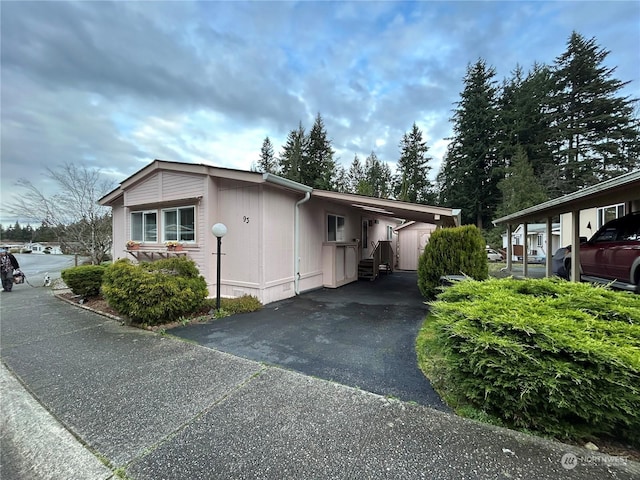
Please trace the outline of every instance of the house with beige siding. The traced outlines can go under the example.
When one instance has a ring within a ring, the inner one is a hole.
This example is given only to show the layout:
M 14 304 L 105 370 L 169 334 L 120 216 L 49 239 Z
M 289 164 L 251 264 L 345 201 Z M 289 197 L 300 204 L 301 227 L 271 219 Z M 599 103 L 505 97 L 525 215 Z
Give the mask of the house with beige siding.
M 217 290 L 217 240 L 210 231 L 214 224 L 221 223 L 227 227 L 227 234 L 222 238 L 220 282 L 221 296 L 230 297 L 253 295 L 265 304 L 290 297 L 304 291 L 325 287 L 336 288 L 358 279 L 367 260 L 374 265 L 373 279 L 382 260 L 380 244 L 393 249 L 393 231 L 405 219 L 428 223 L 437 227 L 459 225 L 459 210 L 320 190 L 270 174 L 223 168 L 207 165 L 156 160 L 123 181 L 118 187 L 100 199 L 99 204 L 113 208 L 113 259 L 128 258 L 135 262 L 151 261 L 176 255 L 185 255 L 193 260 L 206 280 L 210 294 Z M 181 243 L 182 251 L 168 251 L 166 242 Z M 129 239 L 139 243 L 137 250 L 126 249 Z

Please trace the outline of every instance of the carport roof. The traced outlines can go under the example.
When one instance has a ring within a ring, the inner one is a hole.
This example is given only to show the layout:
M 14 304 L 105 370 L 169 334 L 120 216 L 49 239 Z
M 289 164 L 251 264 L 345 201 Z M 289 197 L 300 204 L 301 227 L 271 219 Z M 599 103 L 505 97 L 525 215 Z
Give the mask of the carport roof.
M 312 197 L 322 198 L 338 204 L 347 206 L 361 210 L 363 215 L 370 214 L 368 215 L 382 216 L 428 223 L 438 224 L 444 226 L 455 226 L 460 225 L 460 210 L 449 208 L 417 204 L 395 200 L 386 199 L 336 192 L 314 189 L 312 192 Z
M 533 222 L 573 211 L 578 211 L 589 208 L 598 207 L 640 199 L 640 171 L 634 171 L 578 191 L 528 208 L 497 219 L 493 221 L 494 225 L 505 224 L 514 224 L 526 222 Z

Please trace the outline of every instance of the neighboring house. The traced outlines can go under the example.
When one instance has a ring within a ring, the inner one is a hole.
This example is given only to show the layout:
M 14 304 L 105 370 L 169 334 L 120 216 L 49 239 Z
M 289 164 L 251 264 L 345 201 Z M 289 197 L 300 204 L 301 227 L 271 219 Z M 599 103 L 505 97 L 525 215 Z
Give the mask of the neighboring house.
M 185 255 L 194 260 L 206 280 L 210 293 L 216 291 L 216 239 L 210 231 L 215 223 L 225 223 L 228 232 L 222 240 L 221 295 L 231 297 L 247 294 L 255 296 L 264 304 L 293 296 L 300 292 L 323 287 L 338 287 L 358 279 L 359 263 L 369 258 L 376 258 L 376 247 L 381 240 L 386 241 L 403 218 L 440 226 L 453 226 L 459 224 L 459 210 L 313 189 L 309 187 L 274 175 L 202 165 L 156 160 L 122 182 L 120 186 L 100 199 L 99 204 L 113 207 L 113 257 L 149 261 L 174 255 Z M 167 252 L 165 241 L 176 240 L 184 244 L 183 252 Z M 127 240 L 140 242 L 139 250 L 126 251 Z
M 640 210 L 640 170 L 627 173 L 566 195 L 542 203 L 494 220 L 494 225 L 505 225 L 509 236 L 515 226 L 523 223 L 527 224 L 543 221 L 551 228 L 544 233 L 552 244 L 552 219 L 561 218 L 560 238 L 561 246 L 571 246 L 572 253 L 579 252 L 581 243 L 584 237 L 589 237 L 607 220 Z M 580 256 L 576 255 L 571 263 L 570 277 L 575 281 L 580 280 Z M 550 277 L 553 273 L 552 255 L 548 255 L 546 263 L 546 275 Z M 507 259 L 507 271 L 512 269 L 512 257 Z M 523 275 L 527 276 L 526 262 L 523 266 Z M 508 245 L 509 257 L 512 251 L 512 246 Z
M 410 221 L 402 224 L 394 229 L 397 235 L 396 252 L 397 268 L 404 270 L 417 270 L 419 257 L 423 252 L 432 232 L 438 228 L 436 224 L 425 223 L 421 222 Z
M 540 223 L 527 224 L 527 251 L 529 259 L 539 259 L 541 262 L 548 254 L 552 255 L 562 244 L 560 240 L 561 223 L 552 223 L 551 249 L 548 247 L 546 236 L 546 224 Z M 524 225 L 520 224 L 512 231 L 513 260 L 518 261 L 522 259 L 523 254 L 522 249 L 525 244 L 524 239 Z M 502 247 L 506 250 L 508 244 L 506 232 L 502 234 Z
M 54 254 L 59 255 L 63 254 L 63 253 L 59 244 L 55 244 L 47 242 L 41 243 L 28 243 L 25 248 L 29 249 L 32 253 L 39 254 Z

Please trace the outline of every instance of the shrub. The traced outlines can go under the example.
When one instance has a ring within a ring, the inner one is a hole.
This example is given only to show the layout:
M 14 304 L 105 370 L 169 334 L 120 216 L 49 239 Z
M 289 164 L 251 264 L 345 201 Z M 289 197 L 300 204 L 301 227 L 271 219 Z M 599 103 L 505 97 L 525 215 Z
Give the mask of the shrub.
M 417 349 L 421 365 L 438 389 L 445 391 L 444 397 L 459 406 L 470 405 L 500 419 L 509 426 L 536 431 L 563 439 L 581 439 L 614 434 L 635 444 L 640 445 L 640 296 L 557 279 L 531 280 L 493 279 L 484 282 L 462 281 L 448 288 L 438 296 L 418 338 Z
M 255 296 L 245 295 L 237 298 L 221 298 L 221 309 L 223 309 L 230 314 L 247 313 L 259 310 L 262 308 L 262 304 Z
M 136 265 L 127 260 L 119 260 L 110 265 L 105 272 L 102 292 L 109 305 L 121 314 L 127 316 L 135 323 L 144 323 L 150 325 L 174 321 L 183 315 L 197 311 L 202 306 L 207 294 L 206 283 L 192 260 L 181 257 L 160 260 L 155 262 Z
M 85 265 L 66 269 L 61 272 L 61 276 L 66 285 L 71 289 L 74 294 L 86 297 L 91 297 L 99 295 L 104 273 L 105 273 L 105 267 L 101 265 Z
M 434 297 L 440 287 L 440 278 L 444 275 L 465 275 L 478 280 L 482 280 L 488 278 L 488 265 L 485 242 L 478 228 L 472 225 L 459 227 L 439 229 L 433 232 L 419 259 L 418 268 L 418 285 L 423 295 L 428 298 Z

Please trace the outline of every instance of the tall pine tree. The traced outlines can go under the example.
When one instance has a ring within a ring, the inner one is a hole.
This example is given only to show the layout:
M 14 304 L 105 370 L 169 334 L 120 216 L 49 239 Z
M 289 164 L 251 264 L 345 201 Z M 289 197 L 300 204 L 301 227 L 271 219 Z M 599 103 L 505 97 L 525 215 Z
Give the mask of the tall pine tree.
M 553 71 L 555 86 L 553 102 L 554 126 L 558 134 L 555 144 L 555 159 L 560 168 L 561 183 L 555 195 L 566 194 L 632 170 L 640 165 L 638 124 L 633 115 L 633 104 L 638 100 L 620 95 L 620 90 L 629 83 L 613 78 L 614 69 L 603 65 L 610 52 L 598 46 L 594 37 L 588 40 L 574 31 L 568 41 L 566 51 L 556 59 Z
M 521 147 L 516 147 L 516 154 L 512 159 L 508 168 L 506 168 L 505 177 L 497 184 L 502 194 L 502 201 L 496 212 L 496 217 L 502 217 L 545 201 L 548 197 L 538 178 L 535 176 L 534 171 L 527 157 L 525 150 Z
M 392 176 L 390 167 L 385 163 L 379 160 L 375 152 L 373 150 L 370 155 L 366 158 L 364 168 L 365 182 L 360 184 L 360 189 L 357 193 L 373 197 L 382 198 L 388 198 L 392 192 L 391 188 Z
M 308 142 L 301 121 L 297 130 L 291 130 L 288 135 L 285 145 L 283 147 L 279 157 L 279 162 L 281 175 L 286 178 L 300 183 L 304 183 L 302 171 L 308 161 Z
M 409 202 L 427 204 L 435 202 L 435 194 L 428 177 L 429 172 L 432 168 L 429 164 L 431 158 L 427 156 L 428 147 L 426 143 L 423 139 L 422 132 L 414 122 L 410 132 L 405 133 L 400 143 L 400 158 L 397 165 L 396 175 L 394 181 L 394 192 L 396 199 Z
M 348 175 L 349 185 L 349 192 L 352 193 L 364 195 L 366 179 L 364 168 L 357 154 L 356 154 L 349 169 Z
M 278 163 L 274 155 L 274 151 L 273 146 L 268 136 L 264 140 L 262 145 L 257 167 L 258 171 L 265 173 L 269 173 L 278 174 Z
M 468 66 L 464 82 L 464 88 L 453 117 L 454 136 L 451 140 L 442 168 L 438 176 L 441 202 L 449 206 L 462 209 L 463 223 L 472 223 L 481 228 L 492 219 L 501 197 L 497 185 L 503 172 L 497 158 L 497 89 L 495 85 L 495 70 L 487 66 L 484 60 L 480 59 L 475 64 Z
M 318 189 L 333 190 L 333 180 L 336 176 L 336 165 L 333 157 L 334 153 L 327 135 L 323 119 L 319 112 L 307 139 L 307 155 L 305 158 L 306 162 L 301 169 L 302 183 Z
M 535 63 L 532 70 L 525 76 L 521 67 L 517 66 L 510 79 L 504 82 L 499 101 L 498 129 L 499 149 L 499 160 L 508 166 L 521 147 L 530 162 L 536 176 L 545 185 L 552 189 L 557 182 L 555 173 L 557 169 L 553 160 L 551 144 L 554 133 L 551 127 L 551 118 L 549 114 L 549 106 L 552 90 L 551 71 L 546 67 Z

